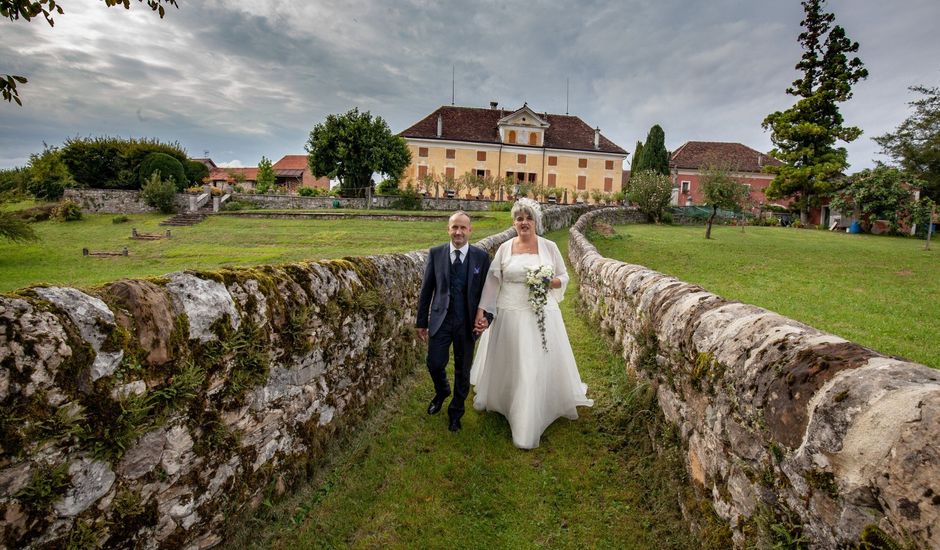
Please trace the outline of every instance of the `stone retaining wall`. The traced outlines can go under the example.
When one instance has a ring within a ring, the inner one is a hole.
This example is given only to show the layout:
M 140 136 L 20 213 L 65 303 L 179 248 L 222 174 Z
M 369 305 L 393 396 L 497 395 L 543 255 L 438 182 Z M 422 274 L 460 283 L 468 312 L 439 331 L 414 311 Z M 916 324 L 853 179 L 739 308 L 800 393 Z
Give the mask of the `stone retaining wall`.
M 91 213 L 112 213 L 116 214 L 153 213 L 158 212 L 158 210 L 146 204 L 140 197 L 140 192 L 132 190 L 88 189 L 79 189 L 67 188 L 63 198 L 71 200 L 79 204 L 84 212 Z M 175 198 L 175 203 L 178 210 L 183 211 L 187 210 L 189 206 L 189 195 L 178 193 Z
M 180 272 L 144 280 L 124 280 L 91 289 L 33 287 L 0 297 L 0 548 L 124 547 L 145 548 L 205 548 L 219 543 L 226 524 L 288 489 L 321 463 L 330 443 L 356 426 L 397 381 L 420 363 L 424 353 L 415 336 L 416 303 L 427 250 L 407 253 L 208 272 Z M 564 228 L 588 208 L 548 208 L 545 225 Z M 511 229 L 476 243 L 491 252 L 514 233 Z
M 881 538 L 916 547 L 940 548 L 940 371 L 887 356 L 755 306 L 729 301 L 695 286 L 642 267 L 602 257 L 583 234 L 596 219 L 616 220 L 624 215 L 604 209 L 581 217 L 570 231 L 569 257 L 580 278 L 580 294 L 609 336 L 621 347 L 630 368 L 655 386 L 663 415 L 677 427 L 687 450 L 687 467 L 692 480 L 732 528 L 737 546 L 761 536 L 759 526 L 769 524 L 802 533 L 814 548 L 856 547 L 862 540 L 875 544 Z M 882 543 L 866 548 L 894 548 Z

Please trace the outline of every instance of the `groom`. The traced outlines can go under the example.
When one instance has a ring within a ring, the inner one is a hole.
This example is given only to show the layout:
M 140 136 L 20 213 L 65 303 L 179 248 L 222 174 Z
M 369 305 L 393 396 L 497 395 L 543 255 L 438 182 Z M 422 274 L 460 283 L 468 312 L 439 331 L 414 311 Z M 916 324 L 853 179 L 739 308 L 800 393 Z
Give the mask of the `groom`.
M 430 249 L 425 268 L 418 305 L 416 326 L 419 338 L 428 343 L 427 366 L 435 387 L 435 394 L 427 409 L 428 414 L 435 414 L 441 410 L 444 401 L 451 393 L 445 370 L 451 345 L 454 352 L 454 395 L 448 407 L 449 430 L 455 432 L 461 429 L 460 419 L 464 413 L 464 403 L 469 393 L 471 369 L 474 351 L 474 329 L 484 330 L 490 318 L 485 319 L 483 326 L 474 327 L 474 321 L 483 286 L 490 264 L 489 255 L 482 249 L 469 245 L 468 240 L 472 231 L 471 220 L 465 212 L 457 211 L 449 218 L 448 227 L 450 242 Z

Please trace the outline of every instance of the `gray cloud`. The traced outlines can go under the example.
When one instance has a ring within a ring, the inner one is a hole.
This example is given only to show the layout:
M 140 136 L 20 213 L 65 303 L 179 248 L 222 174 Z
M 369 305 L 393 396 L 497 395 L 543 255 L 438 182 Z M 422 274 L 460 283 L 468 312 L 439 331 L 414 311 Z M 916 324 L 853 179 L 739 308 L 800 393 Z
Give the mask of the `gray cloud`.
M 263 155 L 273 158 L 302 151 L 308 132 L 327 115 L 356 107 L 384 117 L 395 132 L 406 128 L 442 104 L 450 104 L 452 68 L 456 75 L 456 104 L 485 107 L 491 99 L 513 108 L 526 101 L 538 111 L 564 112 L 566 78 L 570 83 L 570 110 L 629 151 L 654 123 L 664 127 L 669 149 L 689 140 L 739 141 L 765 151 L 771 146 L 759 123 L 769 112 L 788 107 L 794 100 L 783 92 L 794 78 L 800 50 L 796 41 L 802 12 L 798 2 L 715 0 L 709 3 L 668 0 L 657 3 L 597 0 L 576 3 L 475 1 L 455 4 L 413 0 L 386 5 L 370 0 L 299 2 L 284 0 L 188 0 L 161 20 L 144 9 L 107 9 L 98 3 L 70 4 L 51 30 L 44 23 L 0 22 L 4 38 L 0 46 L 1 71 L 27 75 L 31 81 L 21 90 L 25 107 L 0 105 L 0 168 L 23 164 L 31 153 L 75 135 L 144 136 L 179 142 L 195 157 L 206 151 L 218 162 L 238 161 L 251 166 Z M 831 0 L 829 6 L 852 39 L 858 40 L 871 77 L 857 86 L 854 99 L 842 107 L 847 123 L 860 126 L 866 133 L 848 148 L 853 169 L 870 166 L 878 151 L 870 137 L 892 130 L 908 113 L 908 85 L 937 85 L 940 75 L 940 45 L 933 32 L 940 8 L 933 0 L 909 0 L 902 8 L 873 0 Z

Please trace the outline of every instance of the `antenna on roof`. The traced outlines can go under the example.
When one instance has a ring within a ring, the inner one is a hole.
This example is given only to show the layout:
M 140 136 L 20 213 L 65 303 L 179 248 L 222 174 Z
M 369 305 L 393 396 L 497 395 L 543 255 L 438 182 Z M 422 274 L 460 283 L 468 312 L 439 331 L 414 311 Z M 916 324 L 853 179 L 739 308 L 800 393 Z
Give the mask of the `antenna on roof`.
M 565 112 L 567 116 L 569 113 L 569 78 L 566 78 L 566 107 Z
M 455 103 L 455 67 L 456 66 L 452 65 L 452 100 L 451 105 L 453 106 Z

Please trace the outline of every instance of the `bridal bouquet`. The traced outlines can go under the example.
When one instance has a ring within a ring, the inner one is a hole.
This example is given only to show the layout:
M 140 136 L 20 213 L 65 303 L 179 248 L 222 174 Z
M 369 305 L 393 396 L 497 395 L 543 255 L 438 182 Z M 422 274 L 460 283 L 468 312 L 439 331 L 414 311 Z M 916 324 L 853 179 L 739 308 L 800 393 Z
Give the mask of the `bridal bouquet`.
M 543 350 L 548 351 L 545 333 L 545 319 L 544 308 L 547 301 L 549 286 L 554 273 L 553 266 L 540 265 L 528 266 L 526 269 L 526 285 L 528 289 L 529 299 L 529 303 L 532 307 L 536 315 L 538 325 L 541 336 Z

